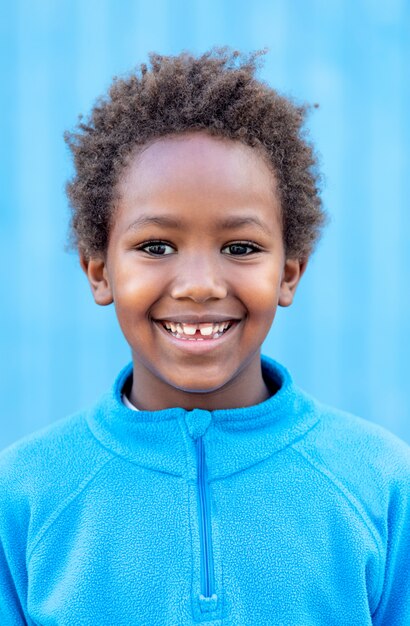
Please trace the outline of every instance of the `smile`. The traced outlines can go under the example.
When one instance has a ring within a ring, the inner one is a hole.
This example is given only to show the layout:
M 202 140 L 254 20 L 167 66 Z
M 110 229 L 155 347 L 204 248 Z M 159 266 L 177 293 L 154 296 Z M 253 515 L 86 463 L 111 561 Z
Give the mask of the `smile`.
M 172 322 L 164 320 L 159 322 L 167 332 L 177 339 L 192 341 L 217 340 L 231 328 L 235 321 L 231 320 L 218 322 L 207 322 L 192 324 L 194 323 Z

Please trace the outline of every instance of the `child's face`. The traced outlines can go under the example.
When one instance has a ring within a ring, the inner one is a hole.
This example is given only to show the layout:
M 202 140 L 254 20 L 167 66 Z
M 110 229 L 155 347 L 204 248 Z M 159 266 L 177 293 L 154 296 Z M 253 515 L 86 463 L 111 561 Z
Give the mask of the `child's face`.
M 131 159 L 119 182 L 114 221 L 105 260 L 95 258 L 84 264 L 98 304 L 107 304 L 114 301 L 119 322 L 132 351 L 134 364 L 134 380 L 131 398 L 142 408 L 152 410 L 170 406 L 203 407 L 244 406 L 264 399 L 266 392 L 260 369 L 260 348 L 270 328 L 278 305 L 289 306 L 304 266 L 299 260 L 285 260 L 280 214 L 280 204 L 273 175 L 258 151 L 240 143 L 197 132 L 160 139 Z

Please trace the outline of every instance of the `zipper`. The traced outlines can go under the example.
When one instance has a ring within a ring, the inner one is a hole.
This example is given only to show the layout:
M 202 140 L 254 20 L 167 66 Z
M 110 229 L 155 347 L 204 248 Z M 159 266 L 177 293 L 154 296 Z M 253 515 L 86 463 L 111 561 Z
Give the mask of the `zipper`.
M 210 506 L 209 487 L 207 477 L 207 471 L 203 438 L 199 437 L 197 441 L 196 449 L 197 453 L 198 487 L 199 518 L 201 556 L 201 592 L 204 598 L 211 598 L 216 599 L 215 592 L 214 566 L 213 559 L 210 511 Z

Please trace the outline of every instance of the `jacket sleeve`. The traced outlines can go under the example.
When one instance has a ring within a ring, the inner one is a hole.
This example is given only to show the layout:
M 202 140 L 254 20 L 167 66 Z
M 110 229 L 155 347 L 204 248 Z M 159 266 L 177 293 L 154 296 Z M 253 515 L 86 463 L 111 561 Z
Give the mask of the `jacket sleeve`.
M 373 615 L 373 625 L 378 626 L 402 626 L 410 624 L 410 465 L 403 480 L 395 484 L 391 492 L 387 525 L 387 542 L 384 578 L 381 597 L 377 608 Z
M 0 540 L 0 623 L 9 626 L 22 626 L 27 624 L 20 602 L 14 580 L 7 560 L 3 543 Z
M 26 548 L 27 532 L 27 526 L 30 518 L 28 502 L 19 489 L 20 482 L 13 468 L 13 464 L 9 464 L 4 454 L 0 458 L 0 625 L 15 626 L 27 625 L 27 618 L 24 608 L 26 604 L 27 590 Z

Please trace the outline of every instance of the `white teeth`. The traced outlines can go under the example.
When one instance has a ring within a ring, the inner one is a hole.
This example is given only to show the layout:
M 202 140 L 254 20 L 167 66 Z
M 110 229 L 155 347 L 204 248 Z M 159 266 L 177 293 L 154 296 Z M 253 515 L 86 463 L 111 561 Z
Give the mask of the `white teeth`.
M 199 329 L 202 336 L 210 336 L 212 333 L 213 335 L 213 324 L 199 324 Z
M 203 341 L 202 337 L 206 337 L 214 339 L 218 338 L 230 327 L 231 323 L 230 321 L 226 321 L 218 323 L 206 323 L 194 324 L 164 321 L 163 323 L 164 327 L 174 335 L 177 339 L 188 339 L 192 341 Z M 200 336 L 195 337 L 198 329 L 200 332 Z
M 182 324 L 183 332 L 188 335 L 195 335 L 197 329 L 197 325 L 193 324 Z

